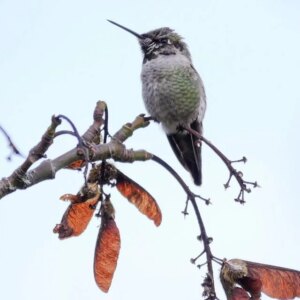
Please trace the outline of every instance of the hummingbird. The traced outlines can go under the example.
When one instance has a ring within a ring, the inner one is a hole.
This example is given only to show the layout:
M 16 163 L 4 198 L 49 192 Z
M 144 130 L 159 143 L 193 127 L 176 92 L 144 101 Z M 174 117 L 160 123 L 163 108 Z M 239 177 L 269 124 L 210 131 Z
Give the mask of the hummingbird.
M 138 40 L 143 54 L 143 60 L 141 76 L 143 100 L 147 111 L 154 120 L 160 123 L 177 158 L 184 168 L 189 171 L 194 181 L 195 185 L 201 185 L 202 181 L 202 176 L 201 143 L 200 139 L 185 129 L 192 129 L 202 135 L 203 128 L 202 124 L 206 108 L 206 97 L 203 82 L 192 63 L 191 55 L 186 44 L 181 36 L 172 29 L 168 27 L 164 27 L 153 30 L 143 34 L 139 34 L 132 30 L 113 21 L 107 20 L 111 23 L 121 28 L 135 36 Z

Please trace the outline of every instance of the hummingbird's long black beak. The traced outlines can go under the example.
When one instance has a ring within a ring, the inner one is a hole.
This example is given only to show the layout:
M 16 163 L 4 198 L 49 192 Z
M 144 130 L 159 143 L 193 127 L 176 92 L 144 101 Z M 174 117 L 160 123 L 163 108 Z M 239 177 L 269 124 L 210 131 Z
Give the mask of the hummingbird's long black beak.
M 139 39 L 144 39 L 143 36 L 123 26 L 113 21 L 109 20 L 106 20 L 113 24 L 121 28 L 137 37 Z

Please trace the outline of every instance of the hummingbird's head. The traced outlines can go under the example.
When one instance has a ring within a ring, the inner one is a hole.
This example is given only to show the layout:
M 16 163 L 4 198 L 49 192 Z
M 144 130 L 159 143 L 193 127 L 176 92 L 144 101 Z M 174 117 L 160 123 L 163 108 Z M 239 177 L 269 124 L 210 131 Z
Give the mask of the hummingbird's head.
M 163 27 L 158 29 L 142 34 L 139 40 L 140 45 L 144 55 L 145 55 L 146 61 L 156 57 L 161 54 L 162 55 L 172 55 L 180 53 L 190 58 L 190 54 L 186 44 L 181 36 L 177 34 L 174 30 L 167 27 Z
M 119 24 L 109 20 L 108 21 L 117 26 L 123 29 L 137 37 L 144 55 L 144 62 L 155 58 L 159 55 L 174 55 L 180 53 L 191 59 L 190 53 L 186 44 L 181 36 L 177 34 L 174 30 L 167 27 L 164 27 L 154 30 L 148 32 L 143 34 L 139 34 Z

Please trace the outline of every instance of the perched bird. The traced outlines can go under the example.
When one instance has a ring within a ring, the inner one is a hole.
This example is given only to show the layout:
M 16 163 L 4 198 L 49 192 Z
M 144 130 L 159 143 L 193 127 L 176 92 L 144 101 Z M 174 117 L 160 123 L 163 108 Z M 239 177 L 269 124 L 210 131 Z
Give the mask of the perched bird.
M 183 40 L 181 36 L 168 27 L 163 27 L 143 34 L 139 34 L 115 22 L 107 20 L 137 37 L 143 53 L 143 61 L 141 77 L 142 81 L 142 92 L 145 106 L 149 114 L 157 121 L 161 123 L 171 146 L 178 159 L 185 169 L 190 172 L 196 185 L 201 185 L 202 181 L 201 160 L 201 140 L 183 128 L 190 128 L 196 131 L 202 135 L 202 123 L 206 108 L 206 98 L 203 84 L 199 75 L 193 66 L 190 53 L 186 44 Z

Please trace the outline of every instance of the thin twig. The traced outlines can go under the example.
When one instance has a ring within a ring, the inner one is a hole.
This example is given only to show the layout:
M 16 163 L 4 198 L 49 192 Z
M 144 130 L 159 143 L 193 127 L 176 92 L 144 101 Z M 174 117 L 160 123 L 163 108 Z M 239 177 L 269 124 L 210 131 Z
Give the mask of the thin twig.
M 202 219 L 195 197 L 191 197 L 190 200 L 194 209 L 198 223 L 199 227 L 200 227 L 201 237 L 203 241 L 203 244 L 206 255 L 207 264 L 208 272 L 211 278 L 211 288 L 209 297 L 212 297 L 213 300 L 215 296 L 216 296 L 213 271 L 212 262 L 212 260 L 213 256 L 211 251 L 210 244 L 211 239 L 208 237 L 206 231 L 205 226 Z
M 158 163 L 171 173 L 174 178 L 178 181 L 186 193 L 189 201 L 191 201 L 196 217 L 199 226 L 201 239 L 203 242 L 204 247 L 204 251 L 206 255 L 206 259 L 209 277 L 210 277 L 210 287 L 209 291 L 205 291 L 208 293 L 208 299 L 215 299 L 216 295 L 214 281 L 213 269 L 212 264 L 212 260 L 213 256 L 210 247 L 210 243 L 212 239 L 208 237 L 206 231 L 204 223 L 200 213 L 196 199 L 196 195 L 207 203 L 209 203 L 209 199 L 206 199 L 193 193 L 182 179 L 173 168 L 160 158 L 153 154 L 152 160 Z
M 65 130 L 59 130 L 61 131 L 57 131 L 55 134 L 55 138 L 59 136 L 66 135 L 71 135 L 77 137 L 75 133 L 73 131 Z
M 232 177 L 234 177 L 238 183 L 240 187 L 240 192 L 238 196 L 235 200 L 241 203 L 241 204 L 245 203 L 244 196 L 244 192 L 251 193 L 251 189 L 247 186 L 249 185 L 253 185 L 251 186 L 256 187 L 258 186 L 257 182 L 252 182 L 246 181 L 242 179 L 243 174 L 239 171 L 237 171 L 234 167 L 233 169 L 232 163 L 242 162 L 246 163 L 247 160 L 246 157 L 241 158 L 243 159 L 233 161 L 229 160 L 217 147 L 200 134 L 196 131 L 191 128 L 186 127 L 182 128 L 184 129 L 198 138 L 202 141 L 214 151 L 221 159 L 229 170 L 229 178 L 225 184 L 224 185 L 225 188 L 228 188 Z
M 107 143 L 107 138 L 109 134 L 108 125 L 109 117 L 108 113 L 108 109 L 106 105 L 105 110 L 104 126 L 104 138 L 103 142 L 104 144 Z
M 104 184 L 104 179 L 106 164 L 106 159 L 103 159 L 102 162 L 102 166 L 100 172 L 100 179 L 99 177 L 100 187 L 101 195 L 104 194 L 103 186 Z M 107 138 L 109 134 L 108 127 L 108 109 L 106 105 L 105 111 L 104 128 L 103 126 L 104 136 L 103 143 L 106 144 L 107 142 Z M 102 195 L 101 198 L 101 206 L 99 210 L 99 215 L 103 203 L 102 200 Z
M 190 197 L 198 198 L 204 201 L 205 201 L 206 204 L 210 204 L 210 199 L 204 198 L 199 195 L 197 195 L 192 192 L 184 181 L 172 167 L 163 160 L 157 156 L 153 154 L 151 159 L 156 162 L 162 166 L 171 173 L 173 177 L 177 180 L 184 190 L 190 199 Z
M 63 119 L 67 121 L 70 125 L 72 128 L 74 135 L 77 139 L 80 146 L 84 146 L 85 145 L 83 140 L 80 135 L 76 127 L 72 121 L 71 119 L 64 115 L 61 114 L 56 117 L 59 119 Z
M 25 157 L 18 149 L 12 141 L 12 140 L 9 135 L 6 131 L 1 125 L 0 128 L 0 129 L 6 138 L 8 142 L 8 144 L 14 154 L 18 155 L 24 158 Z M 7 158 L 9 159 L 7 160 L 11 160 L 11 155 L 10 154 Z

